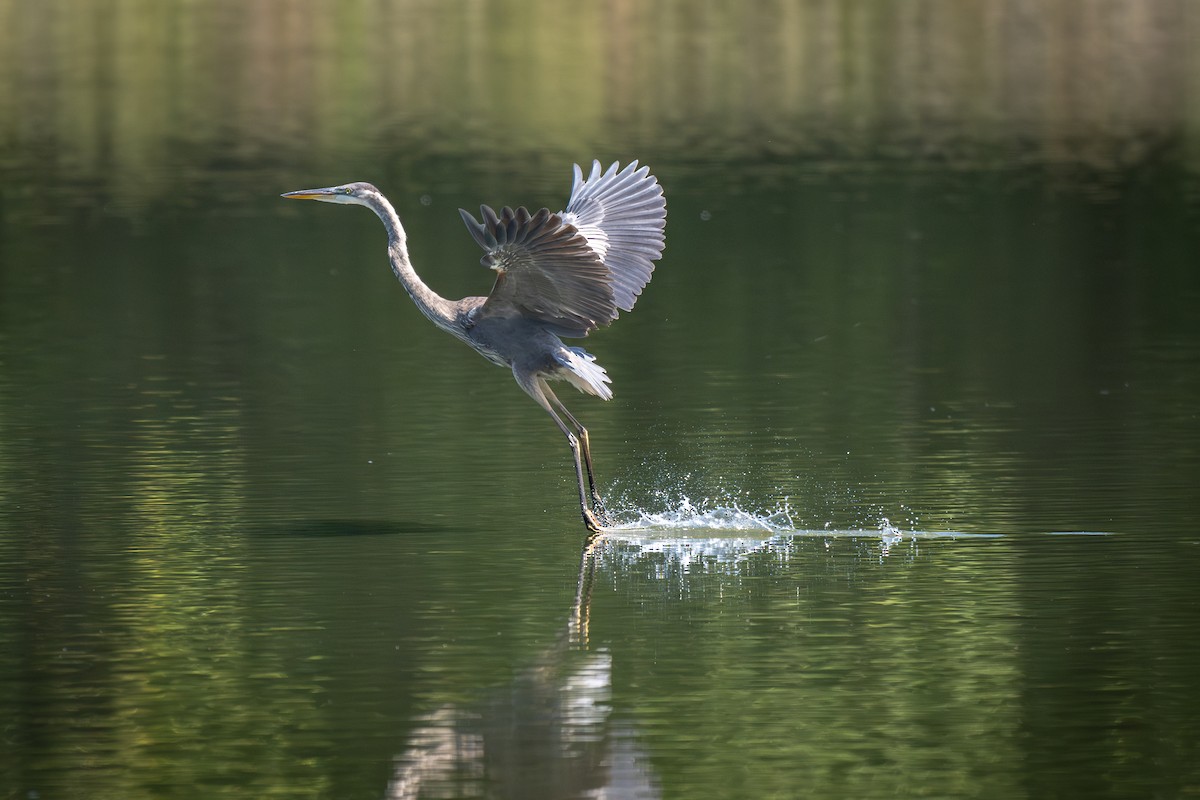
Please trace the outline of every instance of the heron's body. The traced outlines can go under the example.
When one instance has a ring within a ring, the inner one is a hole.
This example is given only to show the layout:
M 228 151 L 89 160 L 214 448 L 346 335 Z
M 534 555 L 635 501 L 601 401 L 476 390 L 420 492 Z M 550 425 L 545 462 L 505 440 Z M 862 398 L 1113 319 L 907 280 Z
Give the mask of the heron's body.
M 599 530 L 607 515 L 595 487 L 587 432 L 558 399 L 546 382 L 563 379 L 583 392 L 606 400 L 612 397 L 606 372 L 586 350 L 565 345 L 561 338 L 581 337 L 615 320 L 620 310 L 631 311 L 664 247 L 665 201 L 655 178 L 634 162 L 621 171 L 615 163 L 604 173 L 596 161 L 586 181 L 578 165 L 568 207 L 555 215 L 544 208 L 532 214 L 525 209 L 481 207 L 482 223 L 460 210 L 468 230 L 485 251 L 482 261 L 498 273 L 491 295 L 453 301 L 439 296 L 420 279 L 409 261 L 405 232 L 391 204 L 373 185 L 362 183 L 288 193 L 285 197 L 364 205 L 376 213 L 387 228 L 389 261 L 395 274 L 421 312 L 438 327 L 459 338 L 495 364 L 510 368 L 518 384 L 549 413 L 567 438 L 573 454 L 584 521 L 591 530 Z

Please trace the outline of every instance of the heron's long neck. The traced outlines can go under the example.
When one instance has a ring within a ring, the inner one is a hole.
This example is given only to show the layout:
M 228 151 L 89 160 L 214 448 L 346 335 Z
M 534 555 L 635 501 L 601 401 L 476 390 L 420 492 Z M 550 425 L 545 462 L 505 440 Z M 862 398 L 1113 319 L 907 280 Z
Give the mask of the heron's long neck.
M 408 252 L 405 232 L 395 211 L 386 198 L 379 197 L 380 204 L 371 206 L 387 228 L 389 238 L 388 247 L 389 259 L 392 270 L 420 311 L 439 327 L 449 330 L 454 327 L 455 319 L 452 302 L 440 296 L 422 281 L 412 266 Z

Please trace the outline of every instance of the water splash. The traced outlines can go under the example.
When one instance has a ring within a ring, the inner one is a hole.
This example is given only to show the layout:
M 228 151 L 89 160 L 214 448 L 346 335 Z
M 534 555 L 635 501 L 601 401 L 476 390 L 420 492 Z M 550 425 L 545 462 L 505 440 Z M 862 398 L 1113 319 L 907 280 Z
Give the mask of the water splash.
M 880 515 L 877 522 L 869 523 L 860 528 L 835 529 L 828 522 L 823 529 L 812 530 L 800 528 L 795 521 L 789 501 L 785 498 L 772 508 L 747 509 L 733 493 L 725 492 L 695 500 L 681 492 L 671 495 L 666 492 L 657 492 L 655 502 L 644 506 L 662 505 L 658 510 L 629 502 L 612 513 L 613 523 L 608 530 L 628 532 L 657 531 L 672 533 L 710 534 L 721 535 L 740 532 L 773 534 L 868 537 L 875 533 L 888 545 L 897 543 L 907 536 L 960 536 L 955 532 L 920 532 L 913 528 L 907 531 L 892 523 L 888 517 Z
M 621 534 L 621 538 L 686 539 L 737 538 L 738 534 L 746 534 L 750 540 L 759 542 L 771 537 L 791 539 L 813 537 L 833 539 L 847 538 L 877 540 L 885 551 L 905 541 L 922 539 L 995 538 L 1004 534 L 922 529 L 919 517 L 904 504 L 894 505 L 848 503 L 854 515 L 844 520 L 847 511 L 824 507 L 807 511 L 793 509 L 788 496 L 774 500 L 773 507 L 757 500 L 751 490 L 730 487 L 728 483 L 714 483 L 710 476 L 672 469 L 669 465 L 651 469 L 648 464 L 649 479 L 636 484 L 616 482 L 606 490 L 612 522 L 606 531 Z M 814 512 L 826 518 L 824 525 L 812 526 Z M 782 487 L 777 487 L 776 499 L 783 493 Z
M 653 529 L 667 531 L 759 532 L 776 533 L 792 531 L 796 529 L 786 501 L 776 509 L 764 511 L 744 510 L 736 501 L 704 499 L 696 503 L 686 496 L 679 499 L 675 507 L 657 511 L 636 508 L 624 509 L 614 513 L 615 523 L 611 529 L 629 531 Z
M 899 528 L 887 517 L 881 517 L 874 525 L 851 528 L 836 528 L 829 525 L 818 529 L 800 528 L 795 523 L 787 499 L 772 510 L 746 510 L 736 500 L 706 498 L 696 503 L 687 497 L 679 497 L 673 506 L 662 510 L 650 510 L 638 507 L 627 507 L 613 513 L 613 524 L 605 529 L 607 534 L 614 534 L 620 539 L 653 542 L 657 547 L 667 542 L 696 542 L 723 537 L 735 550 L 738 545 L 760 545 L 764 542 L 803 538 L 846 539 L 878 539 L 885 550 L 908 540 L 931 539 L 974 539 L 1003 538 L 1001 533 L 970 533 L 954 530 L 924 530 Z M 738 533 L 750 536 L 738 537 Z

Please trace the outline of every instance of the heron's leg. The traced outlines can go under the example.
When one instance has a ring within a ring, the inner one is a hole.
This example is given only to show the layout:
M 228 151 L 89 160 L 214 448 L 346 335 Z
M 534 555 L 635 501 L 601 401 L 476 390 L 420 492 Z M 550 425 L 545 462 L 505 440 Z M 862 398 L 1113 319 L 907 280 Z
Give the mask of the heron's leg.
M 580 441 L 555 412 L 547 395 L 553 396 L 543 379 L 537 378 L 528 379 L 514 370 L 514 374 L 520 386 L 541 406 L 545 409 L 565 436 L 571 449 L 578 484 L 581 512 L 586 528 L 595 533 L 601 532 L 603 526 L 601 521 L 588 505 L 588 495 L 585 488 L 583 467 L 581 460 L 581 448 Z
M 587 430 L 571 413 L 543 381 L 543 389 L 548 399 L 559 410 L 576 429 L 582 452 L 583 463 L 586 469 L 588 487 L 593 509 L 605 525 L 612 523 L 602 499 L 595 487 L 594 472 L 590 450 L 590 438 Z

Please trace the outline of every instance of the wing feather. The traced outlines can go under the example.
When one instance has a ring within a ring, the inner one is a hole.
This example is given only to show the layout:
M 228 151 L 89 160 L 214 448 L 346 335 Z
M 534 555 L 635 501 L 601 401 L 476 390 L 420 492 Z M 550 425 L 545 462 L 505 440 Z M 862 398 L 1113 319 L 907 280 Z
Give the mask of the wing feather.
M 480 263 L 498 272 L 496 283 L 479 313 L 486 314 L 503 314 L 514 311 L 543 323 L 562 336 L 584 336 L 589 331 L 612 320 L 614 312 L 614 300 L 608 271 L 584 238 L 573 226 L 563 224 L 561 217 L 544 208 L 533 214 L 523 207 L 516 210 L 506 207 L 498 213 L 486 205 L 480 207 L 482 223 L 460 208 L 461 216 L 476 242 L 486 251 Z
M 665 245 L 666 204 L 661 187 L 646 166 L 639 167 L 636 160 L 623 169 L 615 162 L 603 173 L 599 161 L 593 161 L 590 174 L 585 181 L 581 168 L 575 164 L 572 193 L 562 217 L 564 222 L 575 226 L 613 275 L 614 300 L 618 309 L 630 311 L 652 275 L 655 261 L 660 258 Z
M 483 315 L 517 313 L 540 322 L 561 336 L 581 336 L 616 319 L 620 310 L 630 311 L 652 275 L 654 263 L 663 254 L 666 209 L 662 189 L 647 167 L 638 167 L 636 160 L 623 169 L 615 162 L 605 172 L 595 160 L 586 180 L 579 165 L 575 165 L 572 192 L 565 211 L 555 214 L 544 208 L 532 214 L 526 208 L 494 210 L 486 205 L 480 207 L 481 222 L 460 208 L 464 223 L 485 254 L 480 262 L 499 273 L 492 291 L 480 310 Z

